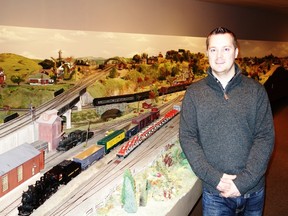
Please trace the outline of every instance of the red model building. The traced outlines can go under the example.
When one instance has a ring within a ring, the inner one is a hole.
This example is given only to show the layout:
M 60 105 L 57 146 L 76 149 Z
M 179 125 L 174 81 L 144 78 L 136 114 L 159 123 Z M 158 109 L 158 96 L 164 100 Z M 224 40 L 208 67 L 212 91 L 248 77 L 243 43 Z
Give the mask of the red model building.
M 44 155 L 44 151 L 39 151 L 29 144 L 23 144 L 19 146 L 0 155 L 0 197 L 6 194 L 30 178 L 38 173 L 44 168 L 45 160 Z

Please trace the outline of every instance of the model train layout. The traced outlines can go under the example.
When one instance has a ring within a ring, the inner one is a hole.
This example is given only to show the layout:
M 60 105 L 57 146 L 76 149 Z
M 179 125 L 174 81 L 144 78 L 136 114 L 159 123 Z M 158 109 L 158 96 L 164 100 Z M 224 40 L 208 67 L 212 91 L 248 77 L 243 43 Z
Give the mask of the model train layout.
M 59 185 L 65 185 L 87 168 L 110 152 L 114 148 L 120 144 L 124 143 L 120 150 L 116 155 L 116 158 L 120 159 L 124 159 L 126 157 L 135 149 L 148 138 L 181 111 L 179 106 L 174 106 L 174 108 L 166 113 L 163 117 L 159 118 L 160 112 L 158 108 L 152 108 L 150 112 L 145 113 L 132 120 L 130 126 L 127 130 L 121 129 L 113 132 L 98 141 L 97 144 L 92 145 L 88 148 L 80 153 L 74 156 L 72 160 L 65 160 L 58 164 L 48 171 L 44 173 L 42 177 L 34 185 L 30 185 L 27 191 L 22 193 L 22 202 L 18 209 L 18 215 L 29 215 L 42 204 L 52 195 L 57 192 Z M 78 134 L 82 134 L 78 131 Z

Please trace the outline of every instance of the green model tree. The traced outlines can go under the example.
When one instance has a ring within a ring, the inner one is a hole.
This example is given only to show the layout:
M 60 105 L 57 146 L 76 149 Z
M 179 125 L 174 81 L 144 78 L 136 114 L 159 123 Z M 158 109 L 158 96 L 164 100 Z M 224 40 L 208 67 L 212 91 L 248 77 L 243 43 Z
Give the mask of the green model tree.
M 134 179 L 129 169 L 128 169 L 126 170 L 125 170 L 123 183 L 121 199 L 124 209 L 127 213 L 136 213 L 137 211 L 137 206 L 135 188 L 135 184 Z
M 25 80 L 19 76 L 13 75 L 12 75 L 10 79 L 13 83 L 17 83 L 17 85 L 21 85 L 19 84 Z

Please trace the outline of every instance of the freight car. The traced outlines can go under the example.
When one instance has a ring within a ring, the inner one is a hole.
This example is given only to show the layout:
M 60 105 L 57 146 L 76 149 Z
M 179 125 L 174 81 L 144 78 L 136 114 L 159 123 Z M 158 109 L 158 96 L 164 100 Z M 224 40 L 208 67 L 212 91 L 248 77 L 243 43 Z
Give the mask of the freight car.
M 160 112 L 158 108 L 153 108 L 152 107 L 151 112 L 144 114 L 138 117 L 133 119 L 132 122 L 133 123 L 137 125 L 138 125 L 138 129 L 137 129 L 138 131 L 136 132 L 138 132 L 145 127 L 150 124 L 154 121 L 159 118 L 160 114 Z
M 71 101 L 67 104 L 58 110 L 57 115 L 59 116 L 63 115 L 66 111 L 73 108 L 80 100 L 80 96 L 75 97 L 72 101 Z
M 62 141 L 61 139 L 56 149 L 59 151 L 66 151 L 76 146 L 76 145 L 81 143 L 93 137 L 94 133 L 95 132 L 90 131 L 80 130 L 76 130 L 74 131 L 69 133 L 67 137 L 63 137 Z M 87 137 L 88 134 L 88 138 Z
M 190 82 L 180 82 L 178 83 L 168 87 L 161 87 L 158 91 L 160 96 L 161 95 L 169 94 L 181 91 L 188 89 L 186 88 L 192 83 Z
M 111 133 L 105 137 L 99 140 L 98 140 L 97 144 L 100 145 L 104 146 L 105 150 L 105 153 L 109 153 L 111 149 L 122 143 L 125 139 L 126 134 L 124 129 L 119 129 L 121 130 L 117 130 Z
M 19 115 L 16 111 L 16 113 L 14 113 L 10 115 L 5 117 L 4 119 L 4 123 L 5 123 L 14 119 L 20 116 Z
M 36 209 L 41 205 L 53 194 L 58 190 L 59 185 L 63 184 L 67 184 L 71 179 L 75 177 L 81 173 L 81 164 L 70 160 L 65 160 L 60 163 L 45 173 L 40 179 L 41 180 L 36 181 L 35 185 L 29 185 L 28 190 L 22 193 L 22 197 L 21 204 L 18 208 L 18 215 L 29 215 Z
M 152 107 L 151 112 L 145 113 L 133 119 L 131 124 L 129 128 L 126 130 L 123 129 L 117 130 L 111 133 L 105 137 L 99 140 L 98 140 L 97 144 L 99 145 L 103 145 L 105 148 L 105 153 L 109 153 L 111 149 L 126 141 L 132 136 L 136 134 L 145 127 L 150 124 L 154 121 L 159 118 L 160 114 L 160 112 L 158 108 L 153 108 Z
M 120 160 L 127 157 L 130 153 L 146 140 L 148 138 L 164 125 L 173 118 L 180 112 L 180 107 L 178 106 L 174 106 L 172 110 L 168 111 L 165 115 L 146 127 L 126 142 L 124 143 L 116 155 Z
M 91 146 L 82 152 L 73 157 L 73 161 L 74 161 L 81 164 L 81 169 L 84 170 L 86 169 L 96 161 L 97 161 L 102 158 L 105 154 L 105 148 L 106 147 L 97 145 L 93 145 Z

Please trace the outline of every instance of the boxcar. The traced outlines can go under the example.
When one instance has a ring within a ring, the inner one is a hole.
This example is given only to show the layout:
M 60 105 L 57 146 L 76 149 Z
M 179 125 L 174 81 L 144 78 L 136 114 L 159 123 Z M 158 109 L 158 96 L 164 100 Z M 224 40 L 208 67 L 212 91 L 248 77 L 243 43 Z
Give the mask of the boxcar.
M 139 129 L 138 124 L 131 123 L 127 129 L 126 134 L 126 140 L 127 140 L 138 133 L 139 131 Z
M 124 141 L 126 136 L 125 131 L 124 129 L 120 129 L 122 130 L 117 130 L 105 137 L 99 140 L 98 140 L 97 144 L 105 146 L 105 153 L 111 152 L 110 151 L 111 149 L 115 147 L 119 144 L 123 142 Z
M 86 169 L 92 164 L 96 161 L 103 157 L 105 153 L 105 149 L 104 146 L 96 145 L 92 145 L 84 151 L 80 153 L 73 157 L 73 161 L 80 163 L 81 165 L 82 170 Z
M 152 108 L 152 111 L 148 113 L 146 113 L 138 117 L 133 119 L 132 122 L 133 123 L 138 125 L 138 131 L 142 130 L 145 127 L 150 124 L 154 121 L 159 118 L 160 114 L 160 112 L 158 108 Z

